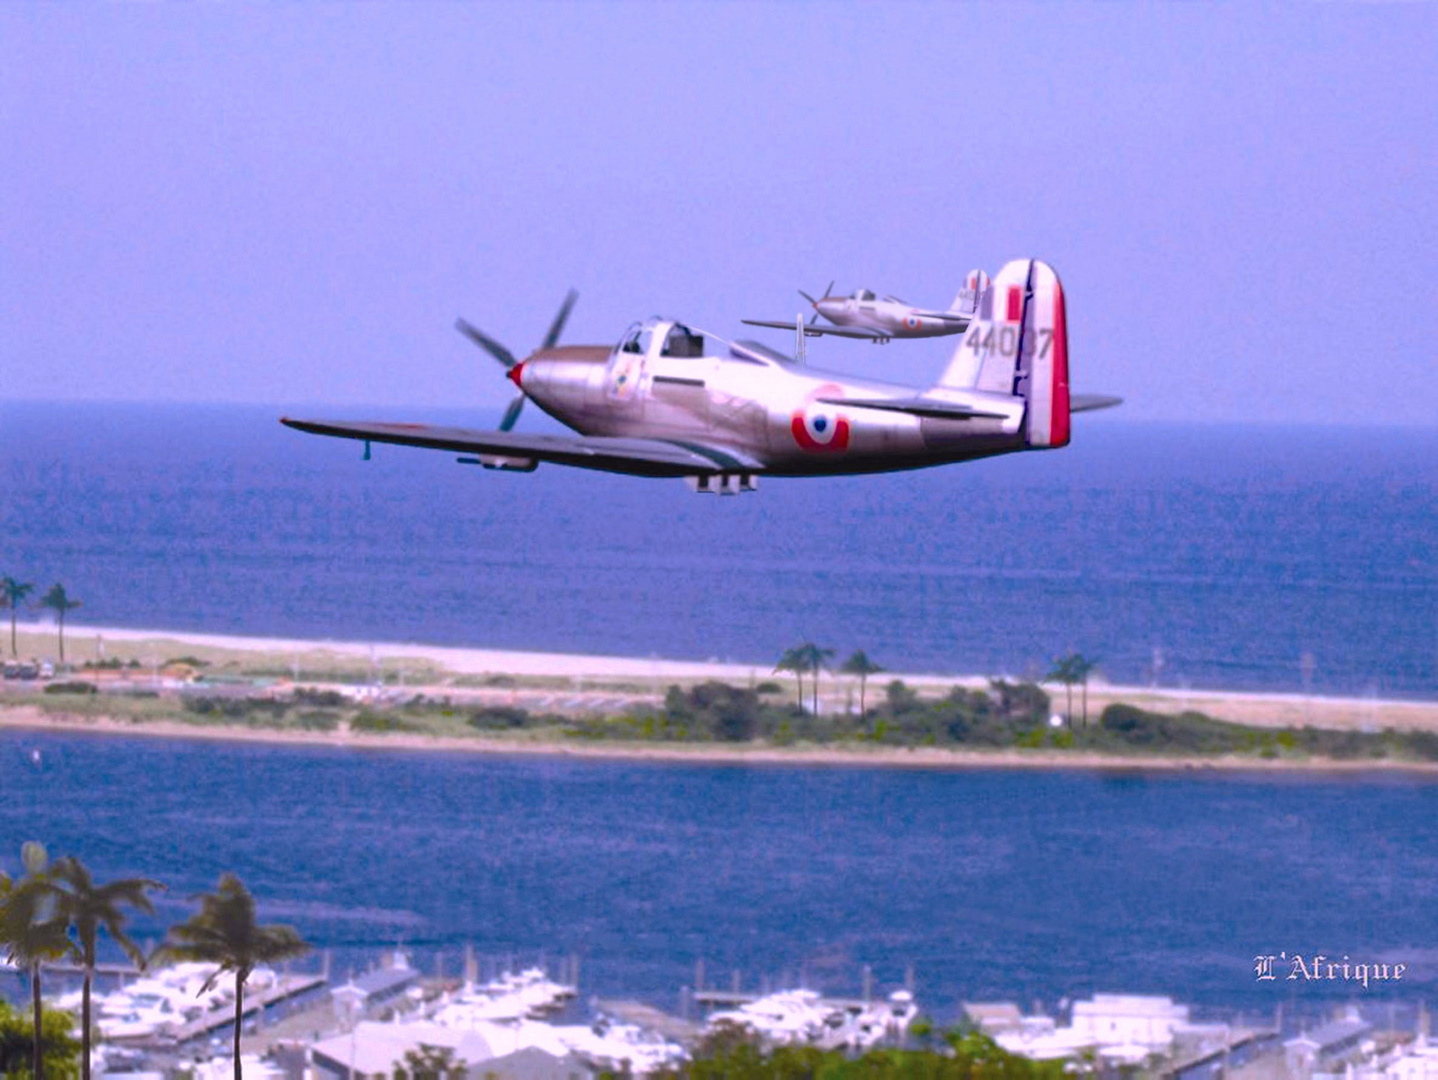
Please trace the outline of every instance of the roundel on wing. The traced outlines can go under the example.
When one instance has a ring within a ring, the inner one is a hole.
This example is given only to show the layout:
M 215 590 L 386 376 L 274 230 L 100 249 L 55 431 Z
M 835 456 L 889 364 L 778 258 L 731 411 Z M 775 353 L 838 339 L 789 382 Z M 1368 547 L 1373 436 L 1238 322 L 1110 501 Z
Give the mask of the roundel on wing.
M 837 406 L 817 400 L 821 398 L 842 396 L 842 388 L 834 384 L 826 384 L 811 392 L 803 406 L 791 415 L 791 430 L 798 447 L 811 452 L 824 452 L 847 450 L 850 430 L 848 418 L 837 411 Z

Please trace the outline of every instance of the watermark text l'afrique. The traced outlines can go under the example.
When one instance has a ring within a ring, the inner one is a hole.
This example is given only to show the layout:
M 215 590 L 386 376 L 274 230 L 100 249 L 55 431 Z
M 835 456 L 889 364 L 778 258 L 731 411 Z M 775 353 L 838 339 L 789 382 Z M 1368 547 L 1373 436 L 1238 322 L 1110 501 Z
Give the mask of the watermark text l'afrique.
M 1366 989 L 1374 982 L 1400 982 L 1409 965 L 1401 963 L 1353 962 L 1347 954 L 1338 960 L 1321 954 L 1307 955 L 1282 951 L 1277 954 L 1261 954 L 1254 957 L 1254 970 L 1257 981 L 1272 981 L 1281 979 L 1285 981 L 1358 983 Z

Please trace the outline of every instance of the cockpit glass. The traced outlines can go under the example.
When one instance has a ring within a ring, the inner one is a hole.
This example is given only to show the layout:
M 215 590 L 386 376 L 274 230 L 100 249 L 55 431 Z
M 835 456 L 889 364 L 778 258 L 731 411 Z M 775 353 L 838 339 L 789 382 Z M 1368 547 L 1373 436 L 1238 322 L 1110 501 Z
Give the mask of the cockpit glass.
M 680 324 L 675 324 L 669 331 L 661 355 L 677 358 L 697 358 L 704 356 L 704 339 L 702 334 L 695 332 Z
M 638 353 L 643 354 L 647 353 L 652 331 L 650 327 L 634 327 L 626 333 L 619 350 L 626 353 Z
M 857 294 L 857 299 L 861 301 L 872 301 L 875 299 L 875 295 L 872 291 L 865 289 L 861 289 Z

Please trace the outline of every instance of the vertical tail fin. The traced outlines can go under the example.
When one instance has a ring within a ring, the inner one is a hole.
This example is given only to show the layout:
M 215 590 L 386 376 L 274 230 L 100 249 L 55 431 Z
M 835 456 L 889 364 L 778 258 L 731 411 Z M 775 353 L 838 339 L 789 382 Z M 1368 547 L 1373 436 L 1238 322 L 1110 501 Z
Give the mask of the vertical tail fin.
M 1070 435 L 1070 413 L 1067 336 L 1064 299 L 1061 283 L 1052 268 L 1038 260 L 1015 260 L 1005 265 L 990 285 L 979 294 L 975 316 L 939 382 L 938 388 L 969 389 L 1021 397 L 1025 400 L 1025 443 L 1034 448 L 1067 446 Z
M 982 294 L 991 286 L 989 276 L 981 269 L 970 270 L 966 276 L 964 286 L 955 299 L 949 310 L 955 313 L 972 316 L 976 314 Z

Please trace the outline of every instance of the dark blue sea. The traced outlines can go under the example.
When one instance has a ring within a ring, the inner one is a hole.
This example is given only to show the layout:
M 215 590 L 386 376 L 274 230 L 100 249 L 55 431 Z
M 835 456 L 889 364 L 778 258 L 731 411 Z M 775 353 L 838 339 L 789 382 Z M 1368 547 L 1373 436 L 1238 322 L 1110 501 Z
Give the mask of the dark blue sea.
M 617 477 L 546 466 L 527 476 L 486 473 L 434 452 L 380 446 L 366 463 L 357 444 L 302 435 L 277 424 L 280 408 L 0 404 L 0 575 L 65 586 L 85 603 L 74 619 L 100 625 L 767 663 L 804 638 L 846 653 L 860 647 L 890 671 L 1035 674 L 1069 649 L 1094 657 L 1111 681 L 1382 696 L 1438 697 L 1438 430 L 1129 424 L 1118 413 L 1079 417 L 1072 447 L 908 474 L 825 480 L 763 480 L 759 493 L 726 499 L 691 494 L 682 483 Z M 374 408 L 340 415 L 444 420 L 482 426 L 493 417 Z
M 338 974 L 403 941 L 427 970 L 439 955 L 455 974 L 466 942 L 490 962 L 578 956 L 583 996 L 637 997 L 672 1010 L 703 960 L 707 983 L 728 987 L 736 970 L 746 988 L 806 983 L 834 993 L 859 993 L 866 964 L 882 989 L 895 988 L 911 969 L 921 1005 L 951 1019 L 962 1000 L 1056 1001 L 1097 991 L 1160 992 L 1203 1007 L 1269 1014 L 1282 1002 L 1288 1015 L 1345 1000 L 1415 1000 L 1438 989 L 1438 782 L 1408 778 L 915 771 L 861 768 L 691 766 L 215 744 L 0 733 L 0 857 L 13 872 L 22 838 L 43 837 L 54 851 L 78 851 L 103 875 L 148 874 L 169 882 L 160 920 L 185 918 L 189 896 L 235 869 L 261 900 L 261 917 L 290 922 L 333 955 Z M 1408 965 L 1403 981 L 1387 985 L 1255 979 L 1254 956 L 1282 952 Z

